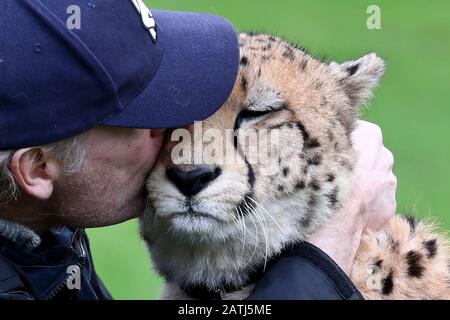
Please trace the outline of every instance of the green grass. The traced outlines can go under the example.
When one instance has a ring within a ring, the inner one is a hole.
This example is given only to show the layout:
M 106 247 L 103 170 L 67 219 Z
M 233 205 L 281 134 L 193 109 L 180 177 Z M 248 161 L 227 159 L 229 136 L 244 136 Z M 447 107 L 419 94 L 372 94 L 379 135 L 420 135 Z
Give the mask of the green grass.
M 316 56 L 341 60 L 356 58 L 368 52 L 375 51 L 387 61 L 387 72 L 371 106 L 364 117 L 380 125 L 384 133 L 385 145 L 394 152 L 396 160 L 395 172 L 399 180 L 397 199 L 399 212 L 413 213 L 419 216 L 434 216 L 439 218 L 446 229 L 450 229 L 450 189 L 448 185 L 450 177 L 450 78 L 450 1 L 403 1 L 381 0 L 372 1 L 360 0 L 323 1 L 317 0 L 302 1 L 298 0 L 269 1 L 264 0 L 150 0 L 151 7 L 185 11 L 207 12 L 225 16 L 241 31 L 261 31 L 279 34 L 299 43 Z M 98 272 L 116 299 L 157 299 L 161 279 L 152 272 L 144 243 L 139 242 L 137 223 L 133 221 L 121 225 L 90 231 L 93 252 Z M 367 30 L 366 25 L 366 7 L 371 4 L 377 4 L 381 7 L 382 30 Z

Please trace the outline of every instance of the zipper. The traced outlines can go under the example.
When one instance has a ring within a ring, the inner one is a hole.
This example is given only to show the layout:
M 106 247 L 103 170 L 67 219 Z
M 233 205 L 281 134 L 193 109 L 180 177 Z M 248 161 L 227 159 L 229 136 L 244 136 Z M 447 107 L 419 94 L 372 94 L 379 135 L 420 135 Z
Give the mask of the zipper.
M 70 275 L 68 273 L 59 284 L 45 297 L 45 300 L 52 300 L 58 293 L 62 291 L 62 290 L 67 284 L 67 280 L 68 280 Z
M 86 265 L 87 259 L 87 250 L 84 245 L 85 241 L 82 240 L 85 239 L 86 239 L 86 234 L 84 230 L 83 229 L 79 229 L 77 230 L 76 241 L 77 246 L 78 244 L 78 249 L 79 249 L 77 253 L 80 260 L 80 269 Z
M 77 265 L 80 271 L 80 277 L 82 274 L 83 268 L 86 264 L 87 260 L 87 251 L 84 245 L 83 237 L 85 236 L 85 232 L 81 229 L 77 229 L 72 240 L 70 247 L 77 254 L 80 261 Z M 50 300 L 52 299 L 67 286 L 67 281 L 69 277 L 73 276 L 73 272 L 72 274 L 67 274 L 59 284 L 48 294 L 46 296 L 45 300 Z M 77 248 L 75 250 L 74 244 Z

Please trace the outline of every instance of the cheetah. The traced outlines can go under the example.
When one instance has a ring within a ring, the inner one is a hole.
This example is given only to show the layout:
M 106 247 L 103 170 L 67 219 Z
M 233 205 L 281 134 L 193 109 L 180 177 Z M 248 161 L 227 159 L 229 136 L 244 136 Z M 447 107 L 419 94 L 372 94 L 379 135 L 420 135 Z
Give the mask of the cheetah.
M 349 190 L 356 157 L 350 141 L 359 113 L 359 108 L 368 101 L 384 73 L 385 63 L 374 52 L 352 61 L 328 63 L 314 58 L 303 49 L 277 37 L 265 34 L 243 33 L 239 36 L 241 55 L 239 74 L 230 97 L 218 111 L 202 123 L 202 133 L 214 128 L 214 137 L 227 136 L 229 128 L 235 132 L 233 139 L 223 139 L 225 147 L 239 151 L 232 161 L 178 163 L 176 153 L 194 160 L 193 142 L 206 146 L 213 140 L 203 141 L 194 133 L 196 124 L 182 129 L 192 137 L 184 140 L 167 139 L 160 157 L 147 182 L 149 192 L 147 209 L 141 220 L 141 232 L 150 251 L 155 269 L 165 278 L 166 282 L 162 295 L 162 299 L 190 299 L 185 289 L 191 286 L 203 286 L 214 292 L 221 292 L 222 299 L 244 299 L 251 294 L 255 284 L 248 284 L 253 271 L 263 268 L 268 260 L 281 252 L 287 246 L 304 240 L 340 208 Z M 450 299 L 447 239 L 436 231 L 432 224 L 410 218 L 396 216 L 379 232 L 367 232 L 363 237 L 350 275 L 351 279 L 366 299 Z M 267 157 L 276 154 L 275 173 L 266 170 L 269 162 L 250 163 L 244 149 L 250 144 L 243 133 L 246 128 L 279 133 L 278 148 L 266 153 Z M 183 152 L 173 152 L 181 146 L 185 148 Z M 234 291 L 226 291 L 229 287 L 240 288 Z M 174 130 L 168 135 L 173 137 Z

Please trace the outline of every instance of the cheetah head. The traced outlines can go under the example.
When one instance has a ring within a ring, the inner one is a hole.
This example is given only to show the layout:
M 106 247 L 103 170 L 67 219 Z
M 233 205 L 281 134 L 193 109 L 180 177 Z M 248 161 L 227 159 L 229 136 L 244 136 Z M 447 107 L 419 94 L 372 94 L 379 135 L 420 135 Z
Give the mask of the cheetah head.
M 359 59 L 342 63 L 326 63 L 313 58 L 302 49 L 269 35 L 240 34 L 241 62 L 239 74 L 231 96 L 219 111 L 201 123 L 170 132 L 159 160 L 148 181 L 148 208 L 142 219 L 142 230 L 153 257 L 156 268 L 167 278 L 183 284 L 201 283 L 216 287 L 218 283 L 243 281 L 247 271 L 264 263 L 268 257 L 277 253 L 287 244 L 304 239 L 340 207 L 350 185 L 355 158 L 350 137 L 358 116 L 358 107 L 367 101 L 384 72 L 384 62 L 373 53 Z M 246 130 L 267 135 L 267 148 L 253 149 Z M 212 161 L 199 160 L 199 148 L 211 155 L 223 154 Z M 218 139 L 223 147 L 207 150 Z M 237 151 L 232 158 L 224 159 L 230 150 Z M 256 162 L 248 160 L 257 152 Z M 181 157 L 192 161 L 180 162 Z M 185 133 L 189 138 L 180 139 Z

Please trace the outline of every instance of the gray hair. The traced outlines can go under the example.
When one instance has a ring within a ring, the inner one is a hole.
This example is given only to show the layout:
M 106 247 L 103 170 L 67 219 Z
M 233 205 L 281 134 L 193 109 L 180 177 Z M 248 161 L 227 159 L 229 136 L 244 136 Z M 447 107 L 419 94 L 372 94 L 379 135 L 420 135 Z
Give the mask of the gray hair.
M 83 165 L 85 157 L 85 146 L 81 135 L 76 137 L 67 139 L 56 143 L 35 147 L 41 150 L 42 153 L 50 156 L 63 164 L 65 174 L 70 175 L 80 170 Z M 0 204 L 6 204 L 13 199 L 17 199 L 19 194 L 19 189 L 10 168 L 10 162 L 16 150 L 10 150 L 8 151 L 0 151 Z

